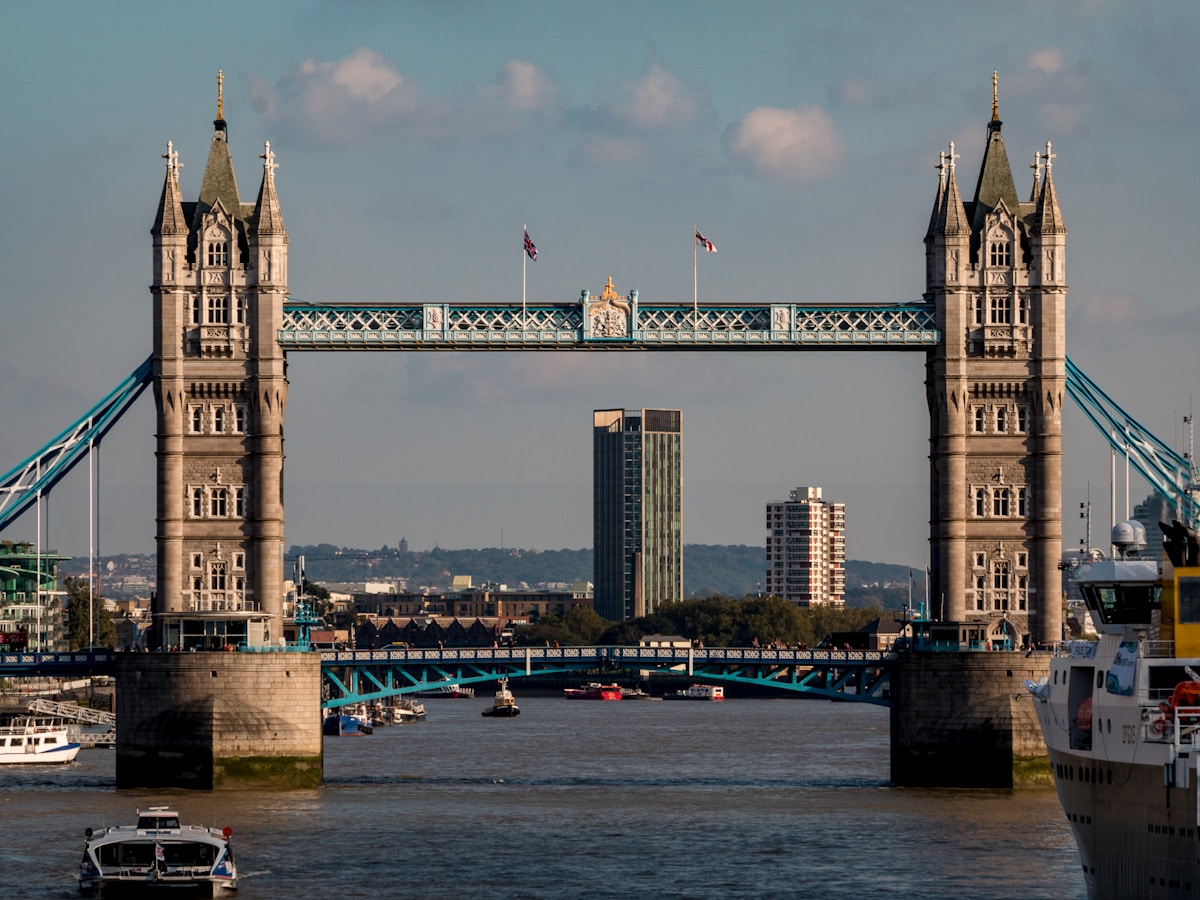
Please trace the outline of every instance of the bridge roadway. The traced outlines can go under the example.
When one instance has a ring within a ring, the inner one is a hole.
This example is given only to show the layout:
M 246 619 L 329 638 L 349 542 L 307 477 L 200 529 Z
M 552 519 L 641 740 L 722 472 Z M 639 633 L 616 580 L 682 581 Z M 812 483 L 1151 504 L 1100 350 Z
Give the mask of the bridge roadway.
M 892 651 L 734 648 L 675 648 L 615 646 L 348 650 L 320 651 L 323 680 L 322 707 L 329 708 L 399 696 L 451 684 L 470 685 L 540 675 L 601 672 L 608 676 L 620 670 L 647 670 L 685 675 L 709 682 L 747 685 L 818 697 L 890 706 L 890 674 L 897 655 Z M 120 654 L 106 649 L 65 653 L 0 653 L 0 678 L 115 675 Z

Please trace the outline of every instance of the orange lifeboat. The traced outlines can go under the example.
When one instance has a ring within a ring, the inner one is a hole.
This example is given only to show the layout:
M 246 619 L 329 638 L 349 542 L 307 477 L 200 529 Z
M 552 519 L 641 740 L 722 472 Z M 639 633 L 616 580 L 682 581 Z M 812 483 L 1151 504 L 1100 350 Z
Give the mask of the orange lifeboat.
M 1080 703 L 1076 713 L 1075 722 L 1077 728 L 1086 731 L 1091 731 L 1092 727 L 1092 699 L 1089 695 Z

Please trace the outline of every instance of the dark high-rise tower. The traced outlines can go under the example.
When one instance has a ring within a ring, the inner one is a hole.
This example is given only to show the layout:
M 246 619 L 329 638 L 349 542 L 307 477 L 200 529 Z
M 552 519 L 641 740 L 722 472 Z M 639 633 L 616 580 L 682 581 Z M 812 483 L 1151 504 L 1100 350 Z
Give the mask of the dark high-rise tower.
M 623 621 L 649 614 L 663 604 L 682 600 L 682 411 L 665 409 L 619 410 L 594 411 L 594 592 L 596 613 L 608 620 Z

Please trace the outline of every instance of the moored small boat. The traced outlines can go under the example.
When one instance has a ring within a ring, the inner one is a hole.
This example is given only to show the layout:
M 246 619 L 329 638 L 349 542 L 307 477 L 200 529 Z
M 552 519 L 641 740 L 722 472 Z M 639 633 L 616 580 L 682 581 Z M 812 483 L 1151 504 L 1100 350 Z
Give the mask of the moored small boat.
M 423 699 L 473 699 L 475 695 L 474 689 L 456 684 L 449 684 L 416 692 L 412 696 Z
M 0 764 L 28 765 L 33 764 L 59 764 L 72 762 L 78 754 L 82 744 L 72 739 L 68 725 L 61 720 L 28 716 L 22 716 L 13 720 L 10 724 L 0 727 Z
M 724 687 L 704 684 L 694 684 L 685 689 L 666 694 L 663 699 L 672 700 L 721 701 L 725 699 L 723 691 Z
M 369 720 L 362 716 L 349 714 L 342 712 L 332 711 L 323 719 L 323 734 L 327 736 L 353 736 L 373 734 L 373 727 Z
M 565 699 L 588 700 L 622 700 L 622 689 L 617 683 L 605 684 L 590 682 L 577 688 L 564 688 L 564 695 Z
M 492 706 L 484 709 L 481 715 L 489 717 L 515 717 L 520 715 L 520 709 L 515 700 L 514 696 L 508 688 L 508 678 L 502 678 L 498 685 Z
M 196 826 L 181 826 L 177 812 L 166 807 L 153 807 L 139 812 L 136 825 L 86 829 L 84 851 L 79 870 L 79 891 L 86 896 L 110 896 L 116 894 L 191 896 L 218 896 L 237 890 L 237 873 L 230 841 L 231 830 Z

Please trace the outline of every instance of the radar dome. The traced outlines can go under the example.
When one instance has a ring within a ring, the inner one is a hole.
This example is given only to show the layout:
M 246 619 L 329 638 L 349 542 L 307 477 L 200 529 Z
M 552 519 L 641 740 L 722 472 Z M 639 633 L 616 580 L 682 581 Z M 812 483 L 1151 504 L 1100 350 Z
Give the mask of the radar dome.
M 1111 534 L 1111 543 L 1124 555 L 1144 549 L 1146 545 L 1146 532 L 1142 523 L 1134 519 L 1117 523 L 1113 528 Z

